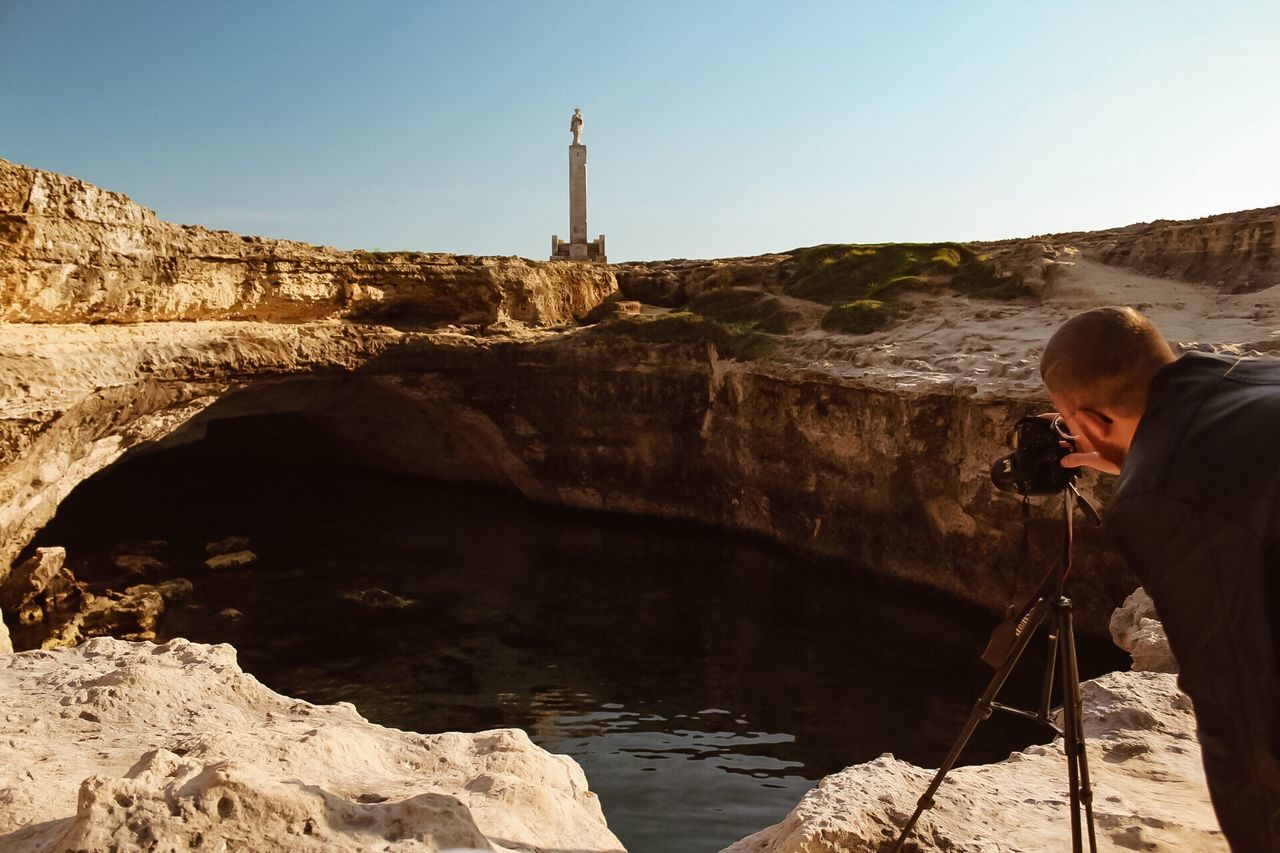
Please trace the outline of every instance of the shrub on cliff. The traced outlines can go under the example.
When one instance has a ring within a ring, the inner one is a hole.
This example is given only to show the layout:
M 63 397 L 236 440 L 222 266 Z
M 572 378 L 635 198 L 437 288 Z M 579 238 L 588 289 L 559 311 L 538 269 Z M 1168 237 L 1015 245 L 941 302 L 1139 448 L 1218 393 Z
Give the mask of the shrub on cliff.
M 893 319 L 893 313 L 882 300 L 862 299 L 832 308 L 823 318 L 822 325 L 823 330 L 851 334 L 864 334 L 887 327 Z
M 790 295 L 835 306 L 845 305 L 864 299 L 888 301 L 912 289 L 950 289 L 965 295 L 980 298 L 1011 299 L 1029 294 L 1019 275 L 1000 275 L 986 257 L 961 244 L 952 243 L 896 244 L 830 244 L 790 251 L 785 267 L 784 290 Z

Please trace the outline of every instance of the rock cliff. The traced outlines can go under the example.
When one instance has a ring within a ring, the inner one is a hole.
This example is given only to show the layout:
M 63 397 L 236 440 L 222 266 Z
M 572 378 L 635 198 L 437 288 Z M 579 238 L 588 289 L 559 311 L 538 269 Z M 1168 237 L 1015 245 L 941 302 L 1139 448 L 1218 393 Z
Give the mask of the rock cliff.
M 1016 503 L 990 486 L 986 472 L 1014 419 L 1043 405 L 1034 356 L 1052 327 L 1084 306 L 1119 301 L 1141 304 L 1183 346 L 1265 352 L 1276 347 L 1280 289 L 1238 296 L 1196 284 L 1141 277 L 1086 258 L 1081 249 L 1028 242 L 987 255 L 956 243 L 915 247 L 819 247 L 757 258 L 599 267 L 582 264 L 339 251 L 163 223 L 124 197 L 81 182 L 0 161 L 0 314 L 11 322 L 0 324 L 0 571 L 7 567 L 75 485 L 110 464 L 169 442 L 194 440 L 216 419 L 277 412 L 302 413 L 358 460 L 444 479 L 496 484 L 548 503 L 687 519 L 753 532 L 819 555 L 848 560 L 997 609 L 1033 583 L 1035 570 L 1019 565 Z M 1086 627 L 1102 633 L 1110 610 L 1136 585 L 1090 530 L 1081 531 L 1075 595 Z M 583 328 L 562 325 L 606 298 L 616 282 L 642 309 Z M 891 316 L 864 331 L 831 324 L 847 299 L 872 294 Z M 1056 548 L 1054 507 L 1044 506 L 1036 522 L 1037 564 Z M 1254 254 L 1255 280 L 1270 269 Z
M 1161 220 L 1094 232 L 1078 232 L 1050 235 L 1037 239 L 1046 243 L 1076 246 L 1088 257 L 1106 264 L 1130 269 L 1141 274 L 1201 284 L 1229 294 L 1257 292 L 1280 284 L 1280 205 L 1183 221 Z M 1010 246 L 1010 241 L 985 244 L 991 251 Z
M 615 289 L 614 277 L 606 267 L 572 263 L 533 263 L 518 259 L 416 253 L 347 252 L 290 241 L 266 239 L 169 223 L 127 198 L 76 179 L 0 162 L 0 321 L 48 323 L 126 323 L 152 321 L 235 319 L 293 323 L 329 317 L 346 317 L 420 324 L 455 322 L 484 325 L 510 319 L 544 326 L 572 322 Z

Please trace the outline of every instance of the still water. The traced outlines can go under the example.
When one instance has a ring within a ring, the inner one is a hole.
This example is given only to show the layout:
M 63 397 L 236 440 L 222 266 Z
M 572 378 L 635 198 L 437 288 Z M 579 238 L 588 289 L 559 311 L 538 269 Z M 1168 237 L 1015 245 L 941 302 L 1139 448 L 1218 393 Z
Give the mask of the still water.
M 350 701 L 373 723 L 422 732 L 517 726 L 544 747 L 580 762 L 614 832 L 633 853 L 713 851 L 782 818 L 820 777 L 885 753 L 936 767 L 990 674 L 977 659 L 992 624 L 991 617 L 914 589 L 886 584 L 848 565 L 809 561 L 762 543 L 704 528 L 536 506 L 502 491 L 429 482 L 341 466 L 248 460 L 233 446 L 214 442 L 156 454 L 93 479 L 74 492 L 40 542 L 69 546 L 71 564 L 83 578 L 106 580 L 111 551 L 128 540 L 163 539 L 171 571 L 194 582 L 194 594 L 165 613 L 159 641 L 177 636 L 236 645 L 242 666 L 276 691 L 318 703 Z M 1037 728 L 1011 718 L 987 723 L 962 763 L 990 761 L 1045 737 Z M 215 573 L 202 567 L 204 543 L 230 535 L 248 536 L 260 560 L 248 568 Z M 1081 651 L 1086 678 L 1122 663 L 1108 644 L 1085 643 Z M 1013 687 L 1030 702 L 1039 658 Z

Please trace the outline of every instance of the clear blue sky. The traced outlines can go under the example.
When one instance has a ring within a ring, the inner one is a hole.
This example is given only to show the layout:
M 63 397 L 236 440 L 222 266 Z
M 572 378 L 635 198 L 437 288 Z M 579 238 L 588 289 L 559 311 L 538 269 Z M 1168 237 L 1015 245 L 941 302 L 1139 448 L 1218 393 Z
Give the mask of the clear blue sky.
M 122 0 L 0 0 L 0 157 L 75 176 L 126 193 L 166 219 L 351 248 L 412 249 L 546 257 L 552 232 L 567 236 L 566 149 L 571 108 L 582 107 L 590 156 L 590 234 L 606 233 L 611 260 L 750 254 L 819 243 L 993 238 L 1099 227 L 1280 204 L 1280 2 L 777 2 L 386 2 Z

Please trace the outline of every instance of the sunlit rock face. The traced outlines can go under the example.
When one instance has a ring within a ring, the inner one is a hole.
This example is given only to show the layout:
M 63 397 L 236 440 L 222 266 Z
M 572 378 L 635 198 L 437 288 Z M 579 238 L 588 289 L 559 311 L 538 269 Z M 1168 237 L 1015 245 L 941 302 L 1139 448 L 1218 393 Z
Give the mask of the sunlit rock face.
M 607 828 L 598 802 L 576 762 L 539 749 L 518 729 L 424 735 L 376 726 L 363 719 L 350 704 L 318 706 L 276 694 L 239 669 L 233 648 L 175 640 L 160 646 L 98 638 L 71 649 L 26 652 L 0 657 L 0 712 L 6 721 L 6 738 L 0 746 L 0 836 L 7 850 L 145 849 L 159 842 L 178 850 L 229 845 L 258 850 L 442 850 L 621 851 L 622 846 Z
M 1143 588 L 1138 588 L 1126 598 L 1122 606 L 1114 612 L 1109 622 L 1109 629 L 1115 644 L 1131 654 L 1134 670 L 1177 673 L 1179 669 L 1152 600 Z
M 1228 294 L 1257 292 L 1280 284 L 1280 207 L 1269 207 L 1178 222 L 1160 221 L 1089 234 L 1080 241 L 1090 255 L 1105 263 L 1123 266 L 1144 274 L 1206 284 Z
M 598 265 L 529 262 L 518 258 L 485 258 L 438 253 L 349 252 L 292 241 L 252 237 L 165 222 L 124 196 L 69 177 L 0 162 L 0 319 L 10 322 L 79 323 L 231 319 L 297 323 L 331 316 L 432 324 L 451 323 L 489 324 L 508 319 L 542 326 L 572 322 L 615 289 L 612 273 Z

